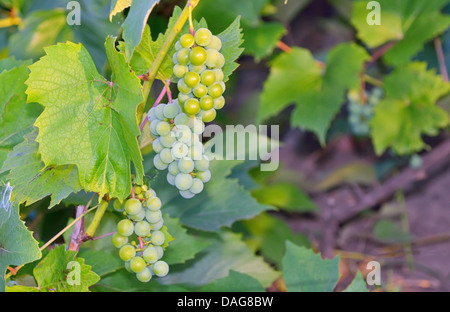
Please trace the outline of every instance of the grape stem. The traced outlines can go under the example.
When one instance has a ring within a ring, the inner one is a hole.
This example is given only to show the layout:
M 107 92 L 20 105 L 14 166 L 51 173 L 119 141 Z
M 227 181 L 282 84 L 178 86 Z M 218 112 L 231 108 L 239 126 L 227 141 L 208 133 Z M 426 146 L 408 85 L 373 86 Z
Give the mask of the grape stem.
M 109 200 L 108 200 L 104 197 L 101 201 L 98 208 L 97 209 L 94 216 L 85 233 L 83 240 L 89 240 L 93 238 L 101 220 L 108 206 L 109 202 Z
M 169 88 L 165 85 L 160 94 L 156 100 L 152 107 L 155 107 L 160 104 L 161 101 L 165 94 Z M 140 131 L 142 132 L 143 129 L 148 120 L 148 115 L 146 115 L 140 126 Z M 172 93 L 168 92 L 169 98 L 169 102 L 171 102 L 171 94 Z M 170 79 L 169 82 L 170 84 Z
M 443 50 L 442 43 L 439 37 L 437 37 L 434 39 L 434 43 L 435 47 L 441 75 L 444 81 L 448 82 L 449 80 L 449 78 L 447 68 L 445 61 L 445 58 Z

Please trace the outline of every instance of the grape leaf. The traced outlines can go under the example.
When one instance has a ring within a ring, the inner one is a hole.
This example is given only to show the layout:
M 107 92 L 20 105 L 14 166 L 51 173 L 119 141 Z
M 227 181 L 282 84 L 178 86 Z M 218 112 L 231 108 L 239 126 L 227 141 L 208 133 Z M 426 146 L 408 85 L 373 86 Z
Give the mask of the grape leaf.
M 32 232 L 29 231 L 19 216 L 19 209 L 18 205 L 12 205 L 8 199 L 8 191 L 6 186 L 0 189 L 0 241 L 0 292 L 5 290 L 5 271 L 9 265 L 18 266 L 31 262 L 41 258 L 41 252 L 39 249 L 38 243 L 33 237 Z
M 113 16 L 117 15 L 116 14 L 121 12 L 127 8 L 131 6 L 132 0 L 112 0 L 111 3 L 111 8 L 109 16 L 110 21 L 112 21 Z
M 244 49 L 240 47 L 243 42 L 242 36 L 243 38 L 242 30 L 240 27 L 240 16 L 238 16 L 231 24 L 229 27 L 219 34 L 217 36 L 221 39 L 222 43 L 222 47 L 220 51 L 225 58 L 225 64 L 222 69 L 224 74 L 224 83 L 229 79 L 229 77 L 233 72 L 240 65 L 236 61 L 242 53 Z
M 298 246 L 289 241 L 286 241 L 286 252 L 282 262 L 282 267 L 283 277 L 288 291 L 293 292 L 332 292 L 339 278 L 339 257 L 332 259 L 322 259 L 320 255 L 316 254 L 311 250 L 304 247 Z
M 198 291 L 203 292 L 224 292 L 228 293 L 233 292 L 265 292 L 265 290 L 257 279 L 246 274 L 240 273 L 231 269 L 228 276 L 221 278 L 216 280 L 211 283 L 201 287 Z
M 424 43 L 446 30 L 450 24 L 450 16 L 441 14 L 441 8 L 449 2 L 445 0 L 428 1 L 416 0 L 405 1 L 399 0 L 382 0 L 378 1 L 380 5 L 380 25 L 369 25 L 367 22 L 367 16 L 371 11 L 366 8 L 368 1 L 354 1 L 351 21 L 357 30 L 357 36 L 371 48 L 379 46 L 389 41 L 396 41 L 395 45 L 384 55 L 384 59 L 390 64 L 394 65 L 398 65 L 406 63 L 418 52 L 422 49 Z
M 367 285 L 360 271 L 359 270 L 351 284 L 343 291 L 345 292 L 369 292 Z
M 49 252 L 46 257 L 39 262 L 33 270 L 34 276 L 37 282 L 40 291 L 47 292 L 88 292 L 90 287 L 99 281 L 100 277 L 92 271 L 90 266 L 85 264 L 85 260 L 82 258 L 76 258 L 76 252 L 71 250 L 65 251 L 65 245 L 61 245 L 56 247 Z M 71 262 L 76 262 L 79 264 L 70 267 Z M 75 279 L 79 273 L 78 280 Z
M 138 105 L 144 101 L 139 79 L 131 72 L 122 54 L 115 50 L 113 37 L 108 37 L 105 45 L 108 58 L 113 75 L 111 84 L 98 73 L 92 60 L 85 48 L 80 44 L 75 44 L 70 42 L 46 48 L 46 55 L 30 67 L 31 73 L 27 83 L 28 100 L 37 102 L 46 107 L 35 123 L 39 130 L 39 134 L 36 140 L 39 144 L 39 151 L 45 166 L 73 164 L 77 166 L 81 184 L 85 190 L 99 193 L 100 198 L 107 193 L 122 200 L 129 195 L 131 184 L 130 162 L 133 162 L 136 173 L 137 184 L 141 182 L 143 174 L 142 161 L 137 140 L 139 132 L 136 110 Z
M 415 62 L 402 67 L 398 67 L 384 79 L 385 97 L 374 109 L 374 116 L 371 122 L 371 135 L 376 153 L 379 155 L 390 146 L 399 155 L 409 154 L 423 149 L 426 145 L 422 139 L 422 135 L 436 136 L 439 130 L 448 125 L 449 121 L 448 113 L 436 105 L 436 101 L 450 91 L 450 84 L 446 82 L 432 70 L 426 71 L 426 63 Z
M 316 133 L 321 143 L 325 143 L 327 131 L 334 117 L 344 101 L 344 94 L 347 89 L 359 85 L 359 74 L 362 70 L 364 62 L 369 58 L 364 49 L 352 43 L 344 43 L 335 47 L 329 52 L 324 72 L 308 50 L 294 47 L 290 53 L 282 53 L 272 61 L 270 74 L 264 85 L 258 116 L 258 123 L 278 113 L 291 103 L 296 103 L 296 108 L 291 117 L 292 125 L 307 129 Z
M 127 63 L 131 58 L 135 48 L 140 44 L 143 33 L 145 25 L 147 24 L 147 20 L 151 12 L 155 5 L 159 3 L 159 0 L 133 0 L 128 14 L 126 19 L 122 26 L 123 30 L 123 36 L 125 43 L 125 55 Z
M 197 286 L 205 285 L 217 279 L 227 276 L 230 270 L 232 270 L 249 275 L 257 280 L 263 287 L 267 287 L 280 275 L 259 257 L 255 255 L 241 239 L 240 235 L 224 230 L 215 234 L 207 233 L 197 234 L 212 244 L 199 254 L 195 259 L 187 261 L 185 264 L 171 266 L 171 273 L 159 281 L 164 285 L 175 284 L 183 284 Z
M 75 166 L 69 165 L 50 167 L 45 168 L 45 164 L 41 160 L 38 150 L 38 143 L 34 142 L 37 135 L 36 131 L 25 136 L 25 140 L 21 143 L 15 146 L 12 152 L 8 154 L 8 158 L 5 161 L 0 173 L 9 170 L 10 172 L 7 178 L 13 187 L 13 191 L 11 197 L 11 201 L 15 204 L 25 203 L 29 205 L 51 194 L 51 200 L 49 209 L 56 205 L 70 194 L 78 192 L 81 188 L 79 181 L 78 172 Z
M 250 54 L 254 56 L 256 61 L 258 62 L 272 53 L 273 49 L 277 46 L 278 42 L 283 36 L 286 32 L 286 30 L 282 24 L 277 22 L 268 22 L 264 23 L 261 23 L 261 25 L 254 27 L 244 27 L 244 34 L 245 38 L 244 45 L 246 54 Z

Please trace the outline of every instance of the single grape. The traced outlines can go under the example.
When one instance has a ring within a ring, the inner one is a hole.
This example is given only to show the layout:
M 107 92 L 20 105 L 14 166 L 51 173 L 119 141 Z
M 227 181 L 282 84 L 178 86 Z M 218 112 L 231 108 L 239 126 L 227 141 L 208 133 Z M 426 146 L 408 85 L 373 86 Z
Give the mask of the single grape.
M 124 211 L 123 205 L 117 198 L 115 201 L 114 199 L 113 206 L 114 210 L 120 212 Z
M 177 175 L 179 172 L 178 166 L 178 162 L 176 161 L 172 162 L 168 167 L 168 173 L 169 173 L 173 175 Z
M 177 83 L 177 87 L 179 91 L 183 94 L 187 95 L 191 93 L 192 89 L 191 88 L 187 86 L 184 79 L 180 79 Z
M 217 68 L 211 70 L 214 72 L 216 79 L 216 81 L 223 81 L 224 79 L 224 74 L 222 70 Z
M 149 121 L 151 122 L 156 119 L 155 110 L 157 108 L 153 107 L 148 111 L 148 112 L 147 116 Z
M 208 94 L 213 98 L 219 98 L 223 93 L 224 92 L 222 86 L 218 83 L 217 82 L 212 85 L 208 87 Z
M 142 193 L 143 191 L 142 187 L 140 186 L 136 186 L 135 188 L 134 186 L 134 191 L 135 195 L 138 195 Z
M 189 174 L 183 173 L 181 173 L 177 175 L 175 179 L 175 183 L 176 187 L 180 190 L 188 190 L 192 185 L 192 178 Z
M 189 173 L 193 171 L 194 169 L 194 162 L 192 159 L 188 158 L 183 158 L 178 161 L 178 167 L 181 173 Z
M 180 40 L 179 40 L 181 47 L 185 48 L 189 48 L 193 46 L 195 38 L 190 34 L 183 34 L 185 35 L 181 36 Z
M 142 211 L 142 205 L 140 201 L 138 199 L 134 198 L 129 198 L 131 199 L 126 200 L 124 204 L 124 208 L 127 213 L 127 214 L 132 215 L 138 214 L 141 209 Z
M 169 267 L 168 265 L 165 261 L 159 260 L 154 264 L 153 271 L 158 277 L 163 277 L 167 275 L 169 271 Z
M 158 134 L 158 135 L 162 136 L 166 135 L 170 133 L 171 128 L 169 123 L 165 121 L 161 121 L 156 127 L 156 131 Z
M 170 185 L 175 185 L 175 175 L 174 175 L 169 172 L 168 172 L 166 177 L 167 181 Z
M 207 53 L 205 49 L 202 47 L 198 46 L 193 48 L 192 48 L 189 55 L 189 59 L 191 63 L 195 66 L 201 66 L 201 65 L 205 64 L 207 57 Z
M 199 135 L 203 133 L 205 129 L 205 125 L 202 121 L 197 119 L 197 118 L 192 119 L 194 120 L 191 124 L 191 128 L 193 133 Z
M 119 221 L 117 225 L 117 231 L 120 235 L 128 237 L 129 236 L 133 234 L 134 230 L 134 225 L 132 221 L 128 219 L 123 219 Z
M 216 67 L 222 69 L 225 64 L 225 59 L 223 55 L 219 51 L 218 54 L 218 59 L 216 65 Z
M 164 148 L 164 147 L 161 143 L 160 139 L 158 138 L 156 139 L 152 142 L 152 145 L 153 149 L 156 153 L 160 153 Z
M 165 236 L 162 231 L 156 230 L 158 231 L 152 231 L 151 234 L 151 240 L 153 245 L 159 246 L 163 244 L 165 240 Z
M 145 260 L 142 257 L 136 256 L 130 260 L 130 267 L 133 272 L 138 273 L 142 271 L 146 268 L 146 264 Z
M 134 215 L 129 215 L 129 216 L 132 220 L 136 222 L 141 221 L 145 218 L 145 209 L 142 209 L 140 212 Z
M 152 189 L 151 188 L 146 191 L 146 196 L 147 198 L 154 197 L 156 196 L 156 192 Z
M 161 161 L 167 164 L 170 164 L 174 159 L 173 155 L 172 154 L 172 149 L 170 148 L 164 148 L 159 154 Z
M 186 85 L 190 88 L 195 88 L 193 87 L 197 86 L 200 81 L 200 77 L 198 73 L 190 71 L 191 72 L 186 73 L 186 74 L 184 77 L 184 81 Z
M 209 109 L 211 110 L 203 111 L 201 117 L 202 115 L 202 121 L 205 122 L 209 122 L 213 121 L 216 117 L 217 114 L 215 109 L 213 108 Z
M 199 171 L 205 171 L 209 169 L 210 162 L 208 158 L 204 155 L 202 159 L 196 160 L 194 161 L 195 165 L 195 169 Z
M 202 72 L 206 70 L 206 66 L 204 65 L 197 66 L 191 65 L 189 65 L 189 71 L 197 73 L 200 75 Z
M 206 66 L 210 68 L 214 68 L 218 66 L 217 65 L 219 61 L 219 53 L 217 50 L 213 49 L 207 49 L 206 52 L 207 57 L 206 60 Z
M 180 41 L 177 41 L 175 44 L 175 50 L 178 51 L 183 48 L 180 43 Z
M 204 187 L 204 183 L 198 178 L 194 178 L 193 181 L 191 188 L 188 190 L 194 194 L 198 194 L 201 193 Z
M 193 97 L 193 94 L 191 93 L 185 94 L 180 92 L 178 95 L 178 99 L 180 104 L 184 104 L 188 99 Z
M 180 106 L 177 104 L 173 103 L 165 106 L 164 111 L 164 115 L 166 118 L 173 119 L 180 111 Z
M 201 83 L 206 86 L 210 86 L 211 85 L 215 82 L 216 82 L 216 77 L 215 73 L 211 70 L 206 70 L 201 73 Z
M 158 253 L 158 259 L 161 259 L 163 257 L 164 253 L 164 251 L 162 247 L 160 246 L 155 246 L 156 249 Z
M 114 233 L 116 234 L 113 234 L 111 240 L 113 244 L 116 248 L 119 248 L 123 246 L 128 243 L 128 237 L 122 235 L 118 233 Z
M 146 220 L 151 223 L 156 223 L 160 220 L 162 215 L 160 210 L 153 211 L 151 210 L 147 210 L 146 213 Z
M 164 221 L 162 217 L 158 222 L 151 224 L 152 230 L 152 231 L 156 231 L 161 229 L 163 227 L 164 223 Z
M 131 270 L 130 265 L 130 261 L 126 261 L 124 267 L 125 265 L 125 268 L 128 272 L 133 273 L 135 273 Z M 153 268 L 152 267 L 151 272 L 153 272 Z
M 174 76 L 178 78 L 182 78 L 189 70 L 187 66 L 179 64 L 176 64 L 173 68 L 173 72 Z
M 119 251 L 119 257 L 124 261 L 128 261 L 135 257 L 136 253 L 135 247 L 129 244 L 122 246 Z
M 153 159 L 153 163 L 156 169 L 161 170 L 165 170 L 168 166 L 168 164 L 163 162 L 161 159 L 159 154 L 157 154 Z
M 160 121 L 156 119 L 157 120 L 152 121 L 150 124 L 150 131 L 152 135 L 156 137 L 159 136 L 159 135 L 156 130 L 157 125 L 161 122 L 162 121 Z
M 192 198 L 196 195 L 188 190 L 183 190 L 185 191 L 179 191 L 180 194 L 183 198 L 188 199 Z
M 213 38 L 213 36 L 210 30 L 206 28 L 199 28 L 195 33 L 195 34 L 194 38 L 196 43 L 201 46 L 206 46 L 210 44 Z
M 225 104 L 225 98 L 223 96 L 219 96 L 221 97 L 216 98 L 213 100 L 214 102 L 213 108 L 217 110 L 219 110 L 223 108 Z
M 175 137 L 172 132 L 168 134 L 159 138 L 161 143 L 164 147 L 172 147 L 173 145 L 176 141 Z
M 191 139 L 192 133 L 189 127 L 185 125 L 179 125 L 181 126 L 177 126 L 177 128 L 175 134 L 174 134 L 177 140 L 180 142 L 187 144 L 189 143 Z
M 206 48 L 213 49 L 217 50 L 217 51 L 221 50 L 222 46 L 222 43 L 220 38 L 216 36 L 213 35 L 212 38 L 211 42 L 206 46 Z
M 204 170 L 206 171 L 201 171 L 197 172 L 197 177 L 205 183 L 207 183 L 211 178 L 211 174 L 210 170 Z
M 155 115 L 158 120 L 163 121 L 165 117 L 164 116 L 164 109 L 166 105 L 167 104 L 160 104 L 155 107 Z
M 414 169 L 417 169 L 421 167 L 423 163 L 422 157 L 420 155 L 416 154 L 415 154 L 413 155 L 412 155 L 409 161 L 409 166 Z
M 135 224 L 135 231 L 136 235 L 141 237 L 145 237 L 150 234 L 150 230 L 151 230 L 150 224 L 146 221 L 140 221 Z
M 177 126 L 184 125 L 189 125 L 190 117 L 184 113 L 181 113 L 177 115 L 174 120 L 174 124 Z
M 147 208 L 152 211 L 156 211 L 160 209 L 162 205 L 161 200 L 157 197 L 152 197 L 148 199 L 146 203 L 147 204 Z
M 201 143 L 199 144 L 195 144 L 191 145 L 189 149 L 188 156 L 189 157 L 193 160 L 198 160 L 202 158 L 204 149 L 202 144 Z
M 200 108 L 199 102 L 197 99 L 193 98 L 188 100 L 184 103 L 184 111 L 189 115 L 196 115 L 198 112 L 199 114 Z
M 172 151 L 172 155 L 175 159 L 179 159 L 184 157 L 187 155 L 188 151 L 188 146 L 184 143 L 180 142 L 176 142 L 173 146 Z M 174 174 L 173 172 L 172 174 Z
M 136 274 L 136 278 L 141 282 L 145 283 L 149 282 L 152 278 L 152 271 L 147 267 L 141 271 L 137 273 Z
M 177 62 L 174 63 L 178 63 L 182 65 L 188 65 L 190 58 L 190 49 L 185 48 L 181 48 L 176 54 L 176 56 Z
M 159 258 L 159 253 L 157 248 L 153 246 L 149 246 L 144 250 L 143 255 L 144 260 L 148 263 L 155 263 Z
M 208 89 L 205 85 L 198 83 L 193 89 L 193 93 L 197 98 L 201 98 L 207 95 L 208 91 Z

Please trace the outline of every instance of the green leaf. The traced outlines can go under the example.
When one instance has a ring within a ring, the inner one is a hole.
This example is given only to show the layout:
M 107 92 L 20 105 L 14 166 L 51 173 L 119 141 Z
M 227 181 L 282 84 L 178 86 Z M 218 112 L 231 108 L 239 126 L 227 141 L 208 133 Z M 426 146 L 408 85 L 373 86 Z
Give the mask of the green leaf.
M 345 292 L 369 292 L 367 285 L 360 271 L 359 270 L 351 284 L 343 291 Z
M 29 231 L 19 216 L 19 209 L 18 204 L 14 206 L 7 200 L 9 191 L 6 186 L 1 189 L 0 195 L 3 199 L 0 202 L 0 292 L 5 291 L 5 272 L 8 266 L 17 266 L 32 262 L 41 258 L 41 252 L 39 249 L 38 243 L 33 237 L 32 232 Z
M 91 271 L 91 267 L 85 264 L 85 260 L 82 258 L 76 258 L 76 251 L 65 251 L 65 244 L 52 249 L 44 259 L 34 268 L 33 272 L 40 291 L 47 292 L 88 292 L 90 287 L 99 281 L 100 277 L 98 275 Z M 70 263 L 77 262 L 78 264 L 74 264 L 71 268 Z M 75 279 L 77 274 L 79 274 L 77 282 Z
M 425 63 L 416 62 L 397 68 L 384 79 L 385 97 L 374 109 L 375 114 L 371 122 L 371 135 L 375 150 L 379 156 L 390 146 L 399 156 L 419 151 L 427 146 L 421 137 L 424 135 L 433 136 L 438 134 L 439 129 L 449 125 L 448 113 L 435 104 L 437 100 L 450 91 L 450 86 L 448 82 L 444 82 L 433 70 L 427 71 Z
M 228 276 L 230 269 L 245 274 L 250 275 L 261 283 L 263 287 L 267 287 L 280 275 L 267 264 L 263 261 L 261 257 L 255 255 L 241 240 L 240 235 L 227 231 L 222 231 L 216 234 L 209 234 L 205 235 L 198 233 L 211 243 L 211 244 L 194 259 L 188 261 L 184 264 L 171 266 L 171 272 L 165 278 L 161 279 L 161 283 L 166 285 L 171 284 L 183 284 L 197 286 L 206 285 L 217 279 Z
M 151 12 L 155 5 L 159 3 L 159 0 L 133 0 L 128 14 L 126 19 L 122 26 L 123 30 L 123 36 L 125 43 L 125 55 L 127 63 L 131 58 L 135 48 L 140 44 L 143 33 L 145 25 L 147 24 L 147 20 Z
M 243 42 L 242 35 L 243 37 L 242 30 L 240 27 L 240 16 L 238 16 L 231 24 L 229 27 L 219 34 L 217 36 L 221 39 L 222 43 L 222 47 L 220 51 L 225 58 L 225 64 L 222 69 L 224 74 L 224 82 L 228 81 L 230 75 L 236 70 L 239 65 L 236 61 L 244 50 L 241 46 Z
M 217 231 L 224 226 L 230 227 L 235 221 L 251 218 L 263 211 L 272 209 L 272 207 L 260 204 L 240 185 L 237 179 L 226 178 L 230 175 L 232 168 L 244 161 L 220 160 L 211 161 L 210 169 L 212 174 L 211 181 L 205 184 L 204 190 L 193 198 L 188 200 L 183 198 L 172 188 L 166 186 L 165 175 L 160 175 L 157 180 L 154 186 L 159 196 L 163 202 L 165 212 L 174 217 L 179 218 L 181 224 L 197 229 L 208 231 Z
M 39 130 L 37 140 L 42 159 L 47 166 L 73 164 L 77 166 L 81 184 L 86 191 L 98 192 L 100 197 L 107 193 L 122 200 L 129 195 L 131 184 L 130 162 L 133 162 L 136 174 L 137 183 L 141 182 L 143 174 L 142 161 L 137 140 L 139 132 L 136 110 L 138 105 L 144 101 L 139 79 L 131 72 L 122 54 L 116 51 L 113 38 L 109 36 L 105 44 L 108 59 L 113 72 L 112 83 L 110 83 L 98 73 L 93 62 L 85 48 L 81 44 L 67 43 L 46 48 L 47 55 L 31 66 L 31 73 L 27 83 L 28 101 L 35 101 L 46 107 L 35 123 Z
M 282 53 L 272 61 L 270 74 L 264 85 L 258 117 L 258 123 L 276 114 L 290 104 L 295 103 L 296 107 L 291 117 L 292 125 L 310 130 L 317 134 L 321 143 L 325 143 L 327 131 L 334 117 L 339 110 L 344 101 L 344 96 L 346 89 L 359 86 L 359 74 L 363 68 L 363 64 L 369 57 L 364 49 L 352 43 L 344 43 L 333 48 L 328 54 L 326 68 L 324 72 L 308 50 L 294 47 L 290 53 Z
M 29 205 L 47 196 L 51 196 L 50 208 L 60 203 L 60 201 L 72 193 L 78 192 L 81 188 L 79 181 L 78 172 L 75 166 L 69 165 L 50 167 L 45 168 L 45 164 L 41 160 L 38 150 L 38 143 L 34 142 L 37 135 L 36 131 L 25 136 L 25 140 L 14 147 L 13 151 L 9 153 L 0 172 L 10 171 L 7 178 L 13 187 L 13 191 L 11 197 L 11 201 L 15 204 L 20 204 L 25 203 Z
M 288 241 L 286 243 L 286 253 L 282 261 L 283 273 L 283 277 L 288 291 L 293 292 L 332 292 L 339 278 L 339 257 L 323 260 L 320 255 L 316 254 L 311 250 L 303 247 L 300 247 Z
M 111 8 L 109 16 L 110 21 L 112 21 L 112 17 L 121 12 L 127 8 L 131 6 L 132 0 L 112 0 L 111 3 Z
M 441 14 L 441 8 L 449 2 L 445 0 L 428 1 L 416 0 L 405 1 L 399 0 L 379 0 L 380 8 L 380 25 L 369 25 L 367 22 L 367 16 L 371 11 L 366 8 L 368 1 L 354 1 L 351 21 L 357 30 L 357 36 L 371 48 L 377 47 L 389 41 L 396 41 L 395 45 L 385 54 L 384 58 L 389 64 L 396 65 L 405 64 L 418 52 L 422 49 L 424 43 L 438 35 L 447 29 L 450 24 L 450 16 Z
M 171 234 L 173 236 L 174 240 L 170 242 L 164 253 L 164 259 L 169 265 L 181 263 L 185 263 L 188 259 L 193 259 L 195 255 L 209 246 L 209 242 L 201 240 L 192 235 L 188 234 L 186 229 L 181 226 L 178 219 L 172 218 L 168 215 L 164 215 L 163 218 L 168 230 Z
M 277 45 L 278 42 L 283 36 L 286 32 L 286 30 L 282 24 L 277 22 L 267 22 L 265 23 L 261 23 L 261 25 L 254 27 L 244 27 L 245 41 L 244 40 L 245 53 L 250 54 L 254 56 L 256 61 L 258 62 L 265 57 L 269 56 Z
M 216 280 L 211 283 L 202 287 L 197 291 L 204 292 L 224 292 L 228 293 L 233 292 L 265 292 L 265 290 L 258 280 L 246 274 L 240 273 L 230 269 L 228 276 Z
M 271 185 L 252 190 L 252 196 L 256 198 L 260 203 L 277 207 L 290 212 L 308 212 L 317 211 L 318 208 L 305 193 L 296 186 L 290 183 L 283 183 L 281 182 L 276 184 Z

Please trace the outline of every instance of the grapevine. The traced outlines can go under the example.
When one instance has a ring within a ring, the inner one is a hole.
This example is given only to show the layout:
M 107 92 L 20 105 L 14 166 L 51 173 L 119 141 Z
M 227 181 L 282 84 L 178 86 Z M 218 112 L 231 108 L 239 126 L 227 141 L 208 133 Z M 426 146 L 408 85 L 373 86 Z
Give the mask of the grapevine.
M 350 90 L 347 96 L 348 100 L 348 108 L 349 112 L 348 121 L 351 127 L 352 132 L 357 136 L 367 136 L 370 132 L 370 122 L 374 115 L 374 108 L 378 103 L 382 96 L 382 90 L 379 88 L 375 88 L 371 91 L 364 92 L 364 97 L 366 101 L 363 100 L 363 96 L 358 91 L 354 90 Z

